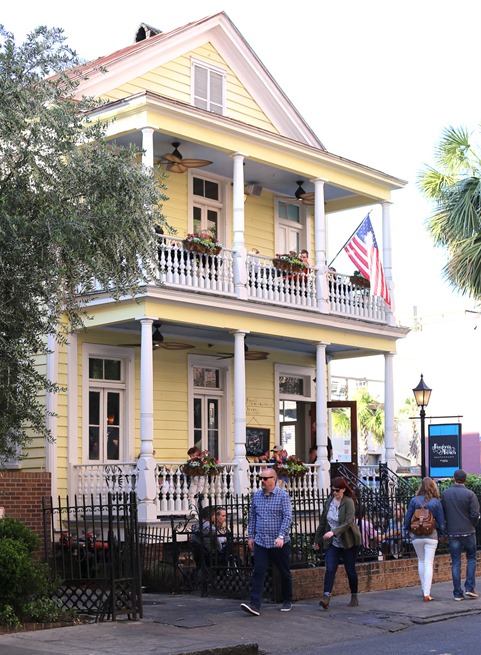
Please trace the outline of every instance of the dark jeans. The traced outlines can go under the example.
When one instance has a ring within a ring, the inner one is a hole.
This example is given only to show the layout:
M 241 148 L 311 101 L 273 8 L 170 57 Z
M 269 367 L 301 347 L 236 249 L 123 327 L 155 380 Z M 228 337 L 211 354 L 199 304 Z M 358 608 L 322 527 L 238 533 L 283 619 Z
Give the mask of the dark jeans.
M 331 594 L 336 573 L 342 557 L 349 583 L 349 587 L 352 594 L 358 594 L 358 579 L 355 565 L 359 547 L 355 546 L 349 549 L 345 549 L 330 545 L 325 554 L 325 564 L 324 593 Z
M 281 548 L 265 548 L 254 543 L 254 565 L 252 577 L 252 585 L 250 597 L 251 603 L 255 607 L 260 608 L 263 594 L 265 577 L 270 561 L 275 565 L 280 575 L 281 585 L 282 602 L 291 602 L 292 598 L 292 580 L 290 568 L 291 550 L 289 541 Z
M 461 555 L 464 548 L 467 562 L 466 567 L 465 591 L 473 591 L 475 587 L 476 581 L 475 577 L 476 573 L 476 535 L 474 534 L 463 537 L 453 537 L 449 536 L 448 540 L 452 566 L 453 592 L 455 597 L 459 597 L 463 596 L 463 590 L 461 584 Z

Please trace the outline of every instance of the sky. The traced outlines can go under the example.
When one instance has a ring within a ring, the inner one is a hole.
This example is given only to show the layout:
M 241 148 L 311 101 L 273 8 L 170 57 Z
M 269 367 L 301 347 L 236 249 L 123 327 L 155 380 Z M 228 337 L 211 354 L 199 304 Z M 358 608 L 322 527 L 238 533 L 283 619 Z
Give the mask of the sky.
M 481 119 L 481 85 L 478 78 L 481 65 L 481 3 L 477 0 L 406 0 L 402 3 L 383 0 L 304 1 L 298 5 L 284 1 L 274 4 L 256 1 L 211 0 L 164 3 L 140 0 L 131 4 L 107 0 L 91 5 L 73 5 L 55 0 L 21 0 L 1 5 L 0 22 L 22 42 L 26 33 L 41 24 L 64 29 L 68 43 L 82 58 L 91 59 L 131 44 L 141 21 L 166 31 L 224 10 L 231 20 L 329 151 L 372 167 L 407 181 L 406 188 L 393 194 L 392 219 L 393 269 L 397 321 L 404 325 L 411 325 L 414 306 L 419 314 L 444 325 L 446 315 L 474 308 L 474 303 L 453 293 L 441 277 L 445 254 L 434 249 L 423 224 L 432 209 L 415 187 L 419 171 L 427 164 L 434 164 L 434 150 L 446 126 L 464 126 L 477 133 Z M 473 351 L 467 346 L 474 339 L 474 353 L 480 352 L 481 322 L 478 330 L 469 315 L 468 342 L 450 344 L 444 335 L 438 346 L 450 351 L 444 369 L 450 380 L 465 374 L 469 377 Z M 335 254 L 364 217 L 366 211 L 351 212 L 342 224 L 344 229 L 329 234 L 329 251 Z M 429 378 L 430 348 L 415 348 L 416 357 L 407 349 L 413 372 L 409 390 L 418 383 L 421 371 L 433 387 L 436 381 Z M 374 205 L 371 218 L 378 241 L 382 241 L 380 208 Z M 452 392 L 443 378 L 444 395 L 438 395 L 441 410 Z M 339 272 L 351 272 L 352 265 L 341 258 L 334 264 Z M 465 373 L 458 368 L 466 359 L 470 363 Z

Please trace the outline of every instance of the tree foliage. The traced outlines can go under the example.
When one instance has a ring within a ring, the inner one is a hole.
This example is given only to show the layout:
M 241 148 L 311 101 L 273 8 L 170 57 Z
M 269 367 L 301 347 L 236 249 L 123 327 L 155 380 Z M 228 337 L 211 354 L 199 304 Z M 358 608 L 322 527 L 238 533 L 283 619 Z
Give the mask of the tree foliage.
M 479 147 L 473 146 L 473 136 L 464 128 L 449 127 L 445 130 L 435 153 L 436 167 L 427 166 L 419 177 L 419 186 L 423 195 L 434 203 L 436 209 L 428 221 L 428 229 L 436 245 L 445 248 L 449 258 L 443 272 L 448 281 L 463 294 L 468 294 L 476 300 L 481 300 L 481 161 Z
M 21 47 L 15 44 L 14 36 L 0 27 L 0 461 L 15 455 L 18 447 L 28 442 L 29 429 L 46 437 L 45 408 L 38 399 L 39 392 L 55 391 L 56 387 L 37 368 L 38 356 L 47 353 L 47 335 L 64 340 L 70 330 L 78 328 L 85 318 L 85 304 L 97 281 L 115 297 L 127 294 L 134 295 L 151 272 L 156 253 L 153 237 L 155 226 L 165 224 L 161 211 L 163 183 L 151 171 L 141 168 L 138 149 L 117 147 L 106 139 L 106 125 L 94 120 L 92 112 L 99 104 L 91 98 L 76 99 L 75 94 L 82 79 L 78 56 L 66 45 L 62 30 L 41 27 L 29 34 Z

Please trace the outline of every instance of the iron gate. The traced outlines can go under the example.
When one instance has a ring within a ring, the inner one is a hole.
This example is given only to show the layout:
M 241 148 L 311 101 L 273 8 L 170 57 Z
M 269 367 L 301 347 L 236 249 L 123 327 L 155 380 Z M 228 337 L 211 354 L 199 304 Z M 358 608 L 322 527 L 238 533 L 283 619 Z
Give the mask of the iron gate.
M 142 618 L 142 604 L 136 494 L 125 494 L 108 495 L 107 503 L 103 503 L 101 495 L 95 501 L 93 496 L 75 496 L 72 504 L 68 497 L 64 503 L 59 497 L 56 506 L 52 498 L 44 498 L 42 503 L 45 551 L 45 557 L 53 575 L 63 581 L 57 594 L 64 606 L 74 609 L 82 614 L 94 614 L 97 620 L 108 618 L 116 619 L 118 615 L 125 614 L 132 619 Z

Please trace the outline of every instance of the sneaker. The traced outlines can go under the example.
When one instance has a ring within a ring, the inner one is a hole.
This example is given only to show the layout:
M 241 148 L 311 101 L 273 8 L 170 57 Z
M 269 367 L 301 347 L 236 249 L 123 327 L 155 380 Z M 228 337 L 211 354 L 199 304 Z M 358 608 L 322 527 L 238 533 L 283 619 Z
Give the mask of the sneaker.
M 463 601 L 465 600 L 464 595 L 460 596 L 457 596 L 459 597 L 454 596 L 454 600 L 457 601 Z
M 284 602 L 281 608 L 280 609 L 281 612 L 287 612 L 291 611 L 292 607 L 292 603 L 290 602 Z
M 250 605 L 246 603 L 242 603 L 240 606 L 243 611 L 250 614 L 257 616 L 261 615 L 260 614 L 260 609 L 254 606 Z
M 471 591 L 467 591 L 465 592 L 465 596 L 471 598 L 478 598 L 479 596 L 479 594 L 473 590 Z

